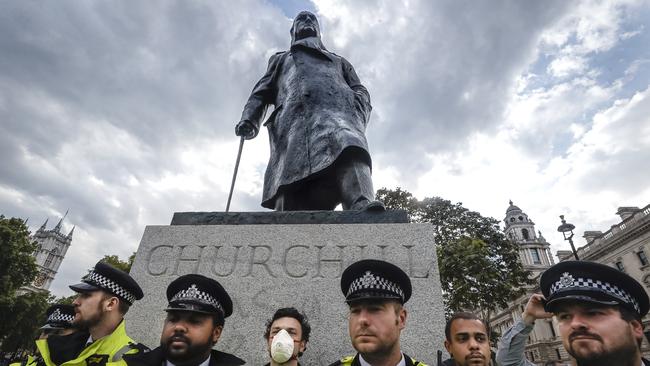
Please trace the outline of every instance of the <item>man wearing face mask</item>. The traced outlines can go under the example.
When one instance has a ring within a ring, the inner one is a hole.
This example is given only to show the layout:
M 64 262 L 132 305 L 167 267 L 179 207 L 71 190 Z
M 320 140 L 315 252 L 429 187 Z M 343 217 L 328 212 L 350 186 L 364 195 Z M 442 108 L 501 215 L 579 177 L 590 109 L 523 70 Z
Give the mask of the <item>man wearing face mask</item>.
M 282 308 L 277 310 L 273 316 L 267 323 L 264 335 L 271 359 L 265 366 L 299 366 L 298 358 L 302 356 L 306 348 L 311 330 L 311 327 L 305 315 L 301 313 L 295 308 Z
M 340 202 L 344 210 L 384 210 L 383 203 L 373 200 L 374 192 L 371 177 L 371 160 L 365 134 L 371 111 L 370 96 L 350 63 L 342 57 L 328 51 L 323 45 L 318 20 L 314 14 L 304 11 L 297 15 L 291 28 L 291 46 L 289 50 L 271 56 L 266 73 L 255 86 L 244 108 L 240 121 L 236 126 L 235 133 L 248 139 L 254 138 L 258 133 L 267 108 L 271 103 L 276 108 L 263 125 L 268 128 L 271 152 L 264 180 L 262 206 L 279 211 L 306 210 L 333 210 Z
M 148 352 L 124 357 L 123 362 L 129 366 L 232 366 L 246 364 L 243 360 L 231 354 L 211 349 L 221 336 L 226 318 L 232 314 L 233 306 L 231 298 L 223 287 L 216 280 L 197 274 L 189 274 L 180 277 L 170 283 L 167 289 L 168 307 L 164 310 L 168 313 L 163 326 L 160 347 Z
M 407 274 L 398 267 L 385 261 L 368 259 L 353 263 L 343 273 L 341 279 L 341 289 L 349 306 L 349 332 L 352 344 L 358 353 L 354 356 L 345 357 L 329 366 L 427 366 L 423 363 L 415 360 L 402 352 L 400 344 L 400 335 L 406 324 L 407 312 L 404 306 L 411 296 L 412 289 L 411 282 Z

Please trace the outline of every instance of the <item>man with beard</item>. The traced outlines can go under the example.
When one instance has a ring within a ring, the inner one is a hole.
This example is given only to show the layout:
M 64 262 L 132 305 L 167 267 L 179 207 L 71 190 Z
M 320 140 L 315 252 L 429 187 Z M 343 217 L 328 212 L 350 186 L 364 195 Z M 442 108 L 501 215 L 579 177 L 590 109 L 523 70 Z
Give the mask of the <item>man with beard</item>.
M 407 274 L 400 268 L 388 262 L 377 260 L 368 259 L 356 262 L 346 268 L 341 277 L 341 289 L 349 306 L 349 332 L 352 344 L 358 353 L 354 356 L 344 357 L 329 366 L 427 366 L 401 352 L 400 341 L 401 331 L 406 327 L 407 312 L 404 308 L 404 304 L 410 299 L 412 290 L 411 282 Z
M 531 297 L 522 315 L 522 320 L 516 323 L 502 336 L 497 354 L 497 360 L 500 365 L 535 365 L 524 358 L 525 343 L 536 319 L 556 317 L 563 346 L 574 359 L 574 365 L 583 366 L 633 366 L 650 365 L 650 361 L 642 358 L 640 349 L 643 336 L 643 326 L 641 320 L 648 312 L 650 301 L 643 287 L 636 280 L 624 273 L 609 266 L 592 262 L 578 261 L 564 261 L 551 267 L 543 273 L 540 279 L 541 294 L 536 294 Z
M 304 352 L 310 337 L 311 327 L 306 316 L 293 307 L 278 309 L 273 316 L 267 323 L 264 335 L 271 360 L 265 366 L 300 366 L 298 359 Z
M 371 110 L 370 95 L 359 79 L 353 67 L 347 60 L 327 50 L 321 42 L 319 24 L 315 15 L 304 10 L 297 15 L 291 28 L 291 46 L 289 50 L 271 56 L 266 74 L 256 84 L 245 106 L 240 120 L 235 129 L 236 135 L 251 139 L 258 134 L 267 106 L 273 104 L 275 109 L 263 125 L 268 128 L 271 153 L 264 180 L 262 206 L 280 211 L 299 210 L 333 210 L 340 202 L 344 210 L 384 210 L 383 202 L 373 201 L 374 193 L 371 177 L 371 163 L 365 133 Z
M 445 329 L 445 347 L 451 357 L 441 365 L 445 366 L 485 366 L 490 365 L 491 353 L 489 335 L 486 324 L 474 314 L 466 312 L 454 313 L 451 318 L 447 321 Z
M 166 293 L 169 304 L 165 310 L 167 314 L 163 327 L 160 347 L 145 353 L 125 356 L 121 364 L 131 366 L 232 366 L 246 364 L 243 360 L 233 355 L 211 349 L 221 336 L 226 318 L 232 314 L 233 306 L 231 298 L 219 282 L 204 276 L 196 274 L 189 274 L 180 277 L 170 283 Z
M 37 346 L 47 366 L 60 365 L 75 365 L 102 366 L 109 362 L 119 361 L 125 353 L 136 353 L 144 347 L 136 344 L 126 333 L 125 329 L 124 316 L 133 302 L 142 298 L 143 294 L 142 290 L 135 280 L 126 273 L 105 263 L 100 261 L 95 266 L 87 275 L 83 277 L 81 283 L 69 286 L 73 290 L 79 294 L 73 302 L 75 313 L 73 325 L 83 331 L 67 336 L 52 336 L 44 340 L 37 341 Z

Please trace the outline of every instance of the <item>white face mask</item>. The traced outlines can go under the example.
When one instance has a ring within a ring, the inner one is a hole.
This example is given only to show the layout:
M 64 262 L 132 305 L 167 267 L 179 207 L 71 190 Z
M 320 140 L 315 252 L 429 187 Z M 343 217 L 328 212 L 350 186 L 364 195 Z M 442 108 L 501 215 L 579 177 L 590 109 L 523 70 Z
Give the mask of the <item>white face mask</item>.
M 273 338 L 271 345 L 271 356 L 274 361 L 280 363 L 285 363 L 292 357 L 294 348 L 294 340 L 285 329 L 281 329 Z

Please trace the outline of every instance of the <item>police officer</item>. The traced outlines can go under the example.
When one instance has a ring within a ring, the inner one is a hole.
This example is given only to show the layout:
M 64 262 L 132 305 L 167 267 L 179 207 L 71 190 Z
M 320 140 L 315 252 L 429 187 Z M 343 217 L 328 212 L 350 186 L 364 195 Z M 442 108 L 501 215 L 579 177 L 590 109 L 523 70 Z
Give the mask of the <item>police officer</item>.
M 135 280 L 126 273 L 100 261 L 95 266 L 87 275 L 82 278 L 81 283 L 69 286 L 73 290 L 78 293 L 77 297 L 73 302 L 75 314 L 73 325 L 85 331 L 66 336 L 52 336 L 47 339 L 37 341 L 37 346 L 45 363 L 49 366 L 60 365 L 75 365 L 100 366 L 120 360 L 124 354 L 138 352 L 142 347 L 137 345 L 126 333 L 125 329 L 124 316 L 133 302 L 142 298 L 143 294 L 142 290 Z
M 540 278 L 541 293 L 532 295 L 519 321 L 502 336 L 497 353 L 497 362 L 501 365 L 534 365 L 524 358 L 524 352 L 528 335 L 532 331 L 536 319 L 556 317 L 564 348 L 575 359 L 575 364 L 596 366 L 601 365 L 650 365 L 649 361 L 642 358 L 640 349 L 643 333 L 642 317 L 646 315 L 650 307 L 650 300 L 642 285 L 628 275 L 612 267 L 598 263 L 583 261 L 564 261 L 553 266 L 544 272 Z
M 165 310 L 167 314 L 162 331 L 160 347 L 145 353 L 125 356 L 120 363 L 132 366 L 227 366 L 242 365 L 246 362 L 231 354 L 211 349 L 220 338 L 226 318 L 232 314 L 233 308 L 232 300 L 226 291 L 216 280 L 197 274 L 189 274 L 180 277 L 169 284 L 166 294 L 169 304 Z
M 75 332 L 72 322 L 75 316 L 74 308 L 72 305 L 62 304 L 56 304 L 50 306 L 46 311 L 46 320 L 43 326 L 40 328 L 41 332 L 38 339 L 46 339 L 52 335 L 69 335 Z M 10 364 L 10 366 L 25 366 L 42 365 L 44 363 L 40 355 L 33 356 L 29 354 L 24 361 Z
M 46 323 L 40 328 L 41 332 L 38 339 L 45 339 L 50 335 L 69 335 L 75 332 L 75 329 L 72 323 L 75 317 L 74 305 L 62 304 L 56 304 L 50 306 L 46 311 Z
M 358 353 L 354 356 L 346 357 L 331 364 L 331 366 L 343 365 L 360 366 L 372 365 L 427 366 L 401 352 L 400 343 L 400 333 L 405 328 L 407 315 L 404 305 L 411 297 L 412 287 L 409 277 L 399 267 L 384 261 L 367 259 L 354 263 L 343 272 L 341 279 L 341 289 L 349 306 L 349 332 L 352 344 Z

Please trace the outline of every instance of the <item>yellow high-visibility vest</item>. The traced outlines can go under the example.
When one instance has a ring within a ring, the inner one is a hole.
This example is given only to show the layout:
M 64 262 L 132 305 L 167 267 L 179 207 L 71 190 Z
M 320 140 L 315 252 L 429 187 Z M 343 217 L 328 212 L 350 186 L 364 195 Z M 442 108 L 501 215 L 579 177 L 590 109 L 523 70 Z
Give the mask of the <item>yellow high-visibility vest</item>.
M 50 353 L 56 350 L 50 350 L 46 339 L 36 341 L 36 344 L 46 365 L 49 366 L 106 366 L 114 362 L 120 361 L 124 355 L 139 352 L 135 342 L 126 334 L 125 323 L 123 320 L 112 333 L 97 340 L 83 350 L 75 359 L 67 361 L 59 365 L 52 362 Z

